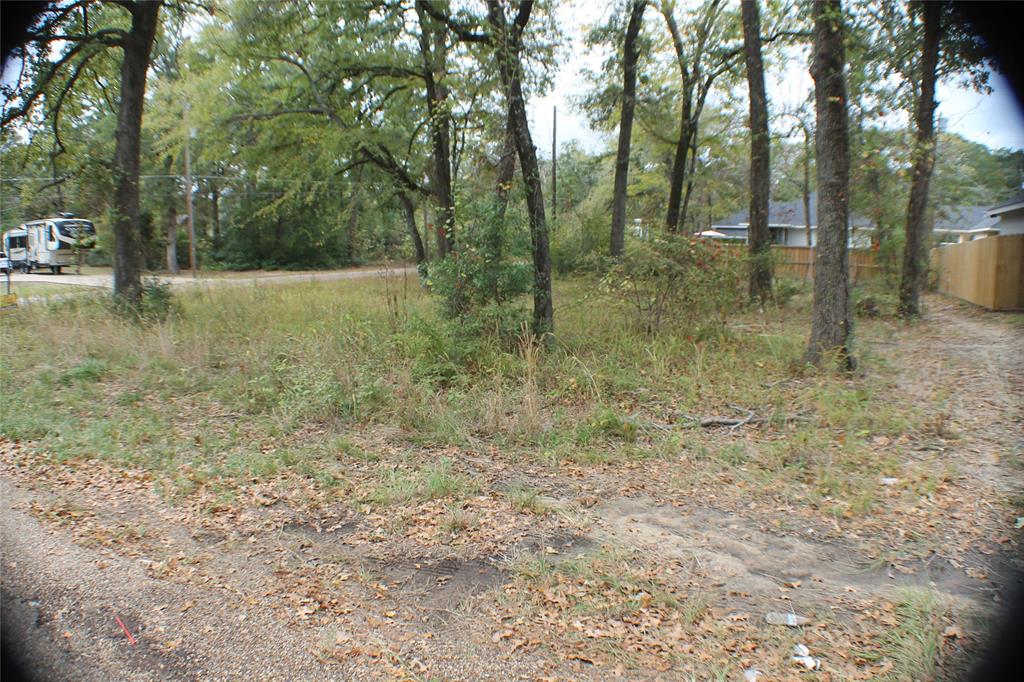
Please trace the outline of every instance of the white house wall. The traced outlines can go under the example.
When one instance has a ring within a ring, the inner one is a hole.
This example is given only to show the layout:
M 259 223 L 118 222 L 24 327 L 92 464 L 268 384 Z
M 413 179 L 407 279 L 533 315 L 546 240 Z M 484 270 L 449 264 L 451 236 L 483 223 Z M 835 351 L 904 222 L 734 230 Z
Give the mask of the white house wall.
M 1000 215 L 998 225 L 1000 235 L 1005 235 L 1024 234 L 1024 208 L 1006 212 Z

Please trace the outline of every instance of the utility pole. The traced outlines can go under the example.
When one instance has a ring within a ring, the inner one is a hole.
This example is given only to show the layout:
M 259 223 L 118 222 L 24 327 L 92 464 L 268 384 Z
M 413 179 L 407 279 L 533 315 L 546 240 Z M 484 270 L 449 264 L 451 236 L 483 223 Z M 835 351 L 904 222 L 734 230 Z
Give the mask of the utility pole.
M 190 141 L 192 133 L 189 124 L 188 115 L 190 108 L 190 104 L 186 99 L 183 110 L 183 120 L 185 129 L 184 164 L 186 192 L 186 208 L 188 225 L 190 269 L 193 277 L 197 276 L 193 200 L 193 184 L 191 172 L 190 147 Z
M 553 113 L 552 144 L 552 174 L 551 178 L 552 186 L 552 220 L 554 221 L 557 217 L 557 106 L 553 106 Z

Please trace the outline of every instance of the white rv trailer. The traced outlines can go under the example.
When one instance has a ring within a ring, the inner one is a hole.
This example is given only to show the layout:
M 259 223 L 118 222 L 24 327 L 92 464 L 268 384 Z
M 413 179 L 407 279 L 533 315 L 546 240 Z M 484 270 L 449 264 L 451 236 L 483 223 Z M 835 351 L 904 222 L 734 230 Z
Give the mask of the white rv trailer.
M 2 250 L 5 254 L 8 260 L 7 264 L 9 269 L 24 269 L 27 261 L 28 248 L 27 247 L 28 240 L 26 231 L 20 228 L 16 228 L 4 232 L 2 236 Z
M 95 229 L 92 222 L 63 214 L 61 216 L 25 223 L 19 227 L 27 237 L 26 251 L 21 267 L 24 272 L 30 272 L 34 269 L 48 267 L 52 273 L 59 274 L 64 266 L 74 264 L 78 250 L 92 249 L 95 245 Z M 12 230 L 4 235 L 9 234 L 17 231 Z M 12 265 L 15 258 L 11 255 Z

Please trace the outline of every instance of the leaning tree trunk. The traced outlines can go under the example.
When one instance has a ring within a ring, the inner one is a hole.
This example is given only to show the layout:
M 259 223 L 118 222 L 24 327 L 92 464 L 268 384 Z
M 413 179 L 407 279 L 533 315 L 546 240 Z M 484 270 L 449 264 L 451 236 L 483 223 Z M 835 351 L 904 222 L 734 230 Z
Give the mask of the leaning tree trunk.
M 157 25 L 160 2 L 134 2 L 129 7 L 132 17 L 131 28 L 124 39 L 119 108 L 118 113 L 114 162 L 115 185 L 113 230 L 115 239 L 114 295 L 124 304 L 135 309 L 141 304 L 141 240 L 139 234 L 139 176 L 141 131 L 147 73 Z
M 509 25 L 505 19 L 504 10 L 498 0 L 487 0 L 489 22 L 495 31 L 501 80 L 508 99 L 508 113 L 525 188 L 533 253 L 534 287 L 533 333 L 539 337 L 554 332 L 553 305 L 549 240 L 539 167 L 526 113 L 522 84 L 522 67 L 520 55 L 522 44 L 522 35 L 532 10 L 532 0 L 523 0 L 513 24 Z
M 744 38 L 744 46 L 749 94 L 751 143 L 750 187 L 751 194 L 748 239 L 750 260 L 749 293 L 751 301 L 758 300 L 762 305 L 771 298 L 772 280 L 772 269 L 768 220 L 769 211 L 770 157 L 767 105 L 761 49 L 760 26 L 757 0 L 747 0 L 741 3 Z
M 416 225 L 415 208 L 412 201 L 404 191 L 400 191 L 397 195 L 403 210 L 406 224 L 414 249 L 417 269 L 421 277 L 427 276 L 427 265 L 425 248 Z
M 902 316 L 913 317 L 920 315 L 920 294 L 924 280 L 927 240 L 925 216 L 927 207 L 930 181 L 935 161 L 935 139 L 934 124 L 936 77 L 941 29 L 942 4 L 938 2 L 923 2 L 924 35 L 919 98 L 915 108 L 916 139 L 914 152 L 915 158 L 907 213 L 906 234 L 899 298 L 899 311 Z
M 615 168 L 612 210 L 610 252 L 613 257 L 622 255 L 624 248 L 625 220 L 630 150 L 631 146 L 631 133 L 635 109 L 637 60 L 639 56 L 637 43 L 642 21 L 642 16 L 647 4 L 646 0 L 633 0 L 624 41 L 624 61 L 623 94 Z
M 812 11 L 814 26 L 813 58 L 811 70 L 815 85 L 816 128 L 818 245 L 816 251 L 812 328 L 806 359 L 811 363 L 820 364 L 828 358 L 835 357 L 849 370 L 854 366 L 849 347 L 851 328 L 847 239 L 850 154 L 848 135 L 848 115 L 844 69 L 845 57 L 842 7 L 839 1 L 814 0 Z

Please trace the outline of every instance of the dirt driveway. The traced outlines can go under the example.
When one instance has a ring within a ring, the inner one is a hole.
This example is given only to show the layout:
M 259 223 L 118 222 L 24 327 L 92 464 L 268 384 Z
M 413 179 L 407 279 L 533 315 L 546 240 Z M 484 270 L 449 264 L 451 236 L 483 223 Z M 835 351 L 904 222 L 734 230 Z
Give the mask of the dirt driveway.
M 983 618 L 992 612 L 1020 559 L 1011 501 L 1020 504 L 1024 391 L 1024 330 L 1018 322 L 934 298 L 921 324 L 863 341 L 880 371 L 896 371 L 896 388 L 907 402 L 942 395 L 933 430 L 949 437 L 878 444 L 879 449 L 930 474 L 908 493 L 883 480 L 876 512 L 866 520 L 810 513 L 799 505 L 750 497 L 726 478 L 676 483 L 679 462 L 652 460 L 615 466 L 564 466 L 556 471 L 493 451 L 441 451 L 484 485 L 457 510 L 431 499 L 399 510 L 358 505 L 292 478 L 256 483 L 229 502 L 212 493 L 175 505 L 156 494 L 150 474 L 86 460 L 41 465 L 30 443 L 1 442 L 3 635 L 26 653 L 40 679 L 691 679 L 750 670 L 760 679 L 803 679 L 810 674 L 790 658 L 795 644 L 805 644 L 822 669 L 815 679 L 879 679 L 893 671 L 893 638 L 923 613 L 938 620 L 948 676 L 963 670 L 958 657 L 977 649 Z M 524 481 L 541 489 L 549 514 L 509 513 L 507 499 L 491 493 Z M 799 629 L 765 623 L 769 611 L 808 618 Z M 916 611 L 902 610 L 908 589 L 935 599 Z M 744 433 L 730 431 L 722 437 L 740 441 Z

